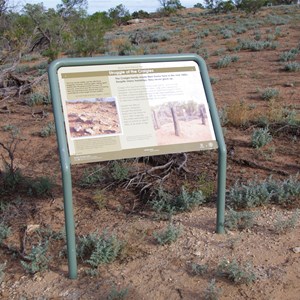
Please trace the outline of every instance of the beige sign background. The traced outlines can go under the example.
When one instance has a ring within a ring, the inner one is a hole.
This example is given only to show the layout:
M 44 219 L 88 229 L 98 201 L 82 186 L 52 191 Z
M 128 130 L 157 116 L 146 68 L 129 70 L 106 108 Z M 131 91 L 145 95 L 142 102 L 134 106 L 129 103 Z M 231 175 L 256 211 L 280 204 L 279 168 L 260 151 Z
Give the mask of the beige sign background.
M 69 152 L 72 164 L 100 161 L 124 158 L 213 149 L 218 148 L 198 64 L 193 61 L 179 61 L 175 62 L 143 63 L 108 65 L 100 65 L 73 67 L 61 67 L 58 71 L 59 86 L 61 95 Z

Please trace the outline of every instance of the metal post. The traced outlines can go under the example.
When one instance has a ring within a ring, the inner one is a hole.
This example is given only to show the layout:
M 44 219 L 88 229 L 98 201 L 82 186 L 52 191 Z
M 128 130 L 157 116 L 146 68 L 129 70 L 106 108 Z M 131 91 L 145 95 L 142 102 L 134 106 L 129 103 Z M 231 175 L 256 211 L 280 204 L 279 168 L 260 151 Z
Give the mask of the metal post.
M 72 187 L 70 161 L 67 144 L 64 121 L 57 78 L 57 71 L 60 66 L 60 62 L 54 62 L 49 66 L 49 70 L 48 72 L 52 99 L 52 103 L 55 122 L 57 139 L 60 157 L 62 177 L 64 204 L 65 224 L 67 245 L 69 276 L 72 280 L 77 278 L 77 265 L 76 252 L 75 231 L 74 216 L 73 212 Z
M 218 112 L 213 95 L 209 77 L 206 65 L 203 59 L 198 58 L 198 62 L 200 65 L 201 74 L 210 111 L 213 124 L 214 130 L 218 144 L 218 176 L 217 199 L 217 213 L 216 228 L 216 232 L 221 234 L 225 233 L 224 225 L 225 219 L 225 208 L 226 186 L 226 174 L 227 156 L 226 145 L 224 139 L 223 133 L 218 114 Z

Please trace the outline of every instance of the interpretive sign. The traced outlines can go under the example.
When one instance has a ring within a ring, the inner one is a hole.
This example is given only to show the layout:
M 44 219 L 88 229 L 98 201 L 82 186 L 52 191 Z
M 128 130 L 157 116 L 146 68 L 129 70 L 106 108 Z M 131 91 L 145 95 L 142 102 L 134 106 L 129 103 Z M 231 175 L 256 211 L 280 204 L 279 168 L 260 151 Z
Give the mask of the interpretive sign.
M 218 147 L 198 64 L 192 61 L 141 63 L 61 67 L 58 71 L 58 77 L 70 157 L 73 164 L 125 158 L 211 149 Z
M 216 232 L 224 233 L 225 188 L 226 182 L 226 148 L 205 62 L 201 57 L 191 54 L 177 54 L 175 55 L 158 55 L 115 57 L 70 58 L 60 59 L 51 63 L 48 72 L 62 173 L 69 273 L 69 277 L 73 279 L 77 277 L 77 267 L 74 218 L 72 193 L 71 163 L 76 164 L 135 157 L 214 149 L 218 147 L 218 183 Z

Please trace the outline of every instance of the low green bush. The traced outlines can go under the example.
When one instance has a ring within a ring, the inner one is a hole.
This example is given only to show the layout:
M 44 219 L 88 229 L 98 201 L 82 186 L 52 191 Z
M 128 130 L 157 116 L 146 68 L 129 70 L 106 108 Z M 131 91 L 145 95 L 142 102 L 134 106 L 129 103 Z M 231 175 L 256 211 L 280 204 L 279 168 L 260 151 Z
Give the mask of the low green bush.
M 254 130 L 251 137 L 251 143 L 252 147 L 257 148 L 257 149 L 262 147 L 268 144 L 272 141 L 272 136 L 268 128 L 260 128 Z
M 290 203 L 300 195 L 300 186 L 299 175 L 295 176 L 291 176 L 283 181 L 275 180 L 271 177 L 265 180 L 261 181 L 253 180 L 246 183 L 241 183 L 237 181 L 229 190 L 227 197 L 227 201 L 229 206 L 235 209 L 255 207 L 271 203 L 283 205 L 282 204 Z
M 120 252 L 122 248 L 123 243 L 114 235 L 110 235 L 105 229 L 102 234 L 96 233 L 92 233 L 85 236 L 79 237 L 77 245 L 77 254 L 83 262 L 89 264 L 92 268 L 96 268 L 100 265 L 110 263 L 116 259 Z
M 153 235 L 157 242 L 157 243 L 161 245 L 170 244 L 174 242 L 178 239 L 182 232 L 181 228 L 179 227 L 177 227 L 170 223 L 166 229 L 160 232 L 154 232 L 154 234 Z
M 253 227 L 255 218 L 258 214 L 257 212 L 247 211 L 236 211 L 232 209 L 230 209 L 226 212 L 225 219 L 225 227 L 230 230 L 241 230 L 248 229 Z
M 25 258 L 27 262 L 21 260 L 21 264 L 25 270 L 27 272 L 33 275 L 33 274 L 47 270 L 49 268 L 49 264 L 51 260 L 51 257 L 47 254 L 48 248 L 48 242 L 43 243 L 45 244 L 40 244 L 36 246 L 33 246 L 30 253 L 29 254 L 25 256 Z
M 217 68 L 223 68 L 229 66 L 230 64 L 239 60 L 239 57 L 236 55 L 233 56 L 227 55 L 223 57 L 218 60 L 216 64 Z
M 264 100 L 270 101 L 269 100 L 277 98 L 279 95 L 279 90 L 275 88 L 266 88 L 262 93 L 261 97 L 262 97 L 263 101 Z
M 299 72 L 300 70 L 300 63 L 296 62 L 291 62 L 287 63 L 284 67 L 284 70 L 290 72 Z
M 236 284 L 244 284 L 242 283 L 248 284 L 253 283 L 257 278 L 256 274 L 251 263 L 241 264 L 240 264 L 235 260 L 231 261 L 224 259 L 218 266 L 218 274 L 221 276 L 228 278 L 228 279 Z

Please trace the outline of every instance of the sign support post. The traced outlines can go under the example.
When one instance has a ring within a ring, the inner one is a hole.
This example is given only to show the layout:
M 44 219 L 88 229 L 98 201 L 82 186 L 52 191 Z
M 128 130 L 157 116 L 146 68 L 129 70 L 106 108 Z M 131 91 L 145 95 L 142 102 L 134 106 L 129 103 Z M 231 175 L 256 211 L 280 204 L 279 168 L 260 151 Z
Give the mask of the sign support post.
M 69 274 L 69 279 L 77 279 L 77 262 L 76 253 L 75 230 L 72 195 L 72 191 L 71 168 L 66 136 L 65 132 L 65 128 L 64 119 L 62 111 L 61 102 L 59 101 L 60 97 L 58 82 L 55 77 L 56 77 L 56 66 L 52 64 L 49 70 L 49 77 L 50 87 L 52 99 L 53 111 L 55 119 L 55 123 L 58 146 L 60 158 L 61 170 L 62 176 L 63 194 L 64 204 L 65 226 L 67 245 L 67 251 Z
M 218 144 L 218 166 L 217 199 L 217 209 L 216 232 L 220 234 L 225 233 L 224 225 L 225 221 L 225 207 L 226 185 L 226 179 L 227 157 L 227 152 L 221 124 L 220 123 L 218 112 L 213 95 L 206 65 L 202 59 L 199 63 L 201 68 L 203 72 L 202 80 L 204 85 L 208 103 L 210 108 L 210 111 L 215 133 Z
M 75 231 L 72 194 L 71 164 L 70 153 L 70 145 L 68 145 L 68 140 L 66 132 L 66 120 L 63 113 L 63 107 L 61 91 L 58 77 L 59 69 L 65 67 L 109 66 L 118 66 L 123 65 L 154 63 L 152 64 L 170 62 L 175 64 L 179 62 L 194 62 L 198 64 L 209 111 L 214 132 L 218 147 L 218 155 L 217 210 L 216 233 L 224 233 L 226 178 L 226 147 L 220 122 L 211 87 L 206 65 L 203 59 L 196 55 L 190 54 L 177 54 L 175 55 L 153 55 L 137 56 L 115 57 L 100 57 L 84 58 L 62 59 L 52 62 L 48 72 L 56 130 L 60 159 L 62 178 L 64 203 L 65 225 L 66 230 L 69 278 L 73 279 L 77 279 L 77 263 L 76 254 Z M 147 154 L 143 154 L 139 156 L 146 156 L 153 154 L 153 148 L 148 147 Z M 137 154 L 133 154 L 127 151 L 123 158 L 138 156 Z M 171 153 L 175 153 L 165 148 L 161 147 L 162 154 Z M 167 69 L 156 69 L 164 72 L 172 72 L 172 67 L 170 71 Z M 119 154 L 123 151 L 117 151 L 116 158 L 111 159 L 122 158 Z M 96 156 L 91 161 L 99 161 Z M 189 71 L 191 67 L 185 68 L 185 72 Z M 89 161 L 80 161 L 80 156 L 77 163 Z M 195 147 L 197 143 L 191 145 Z M 157 151 L 156 155 L 161 154 Z M 160 72 L 155 70 L 151 72 Z M 176 152 L 185 152 L 184 150 Z M 189 151 L 197 151 L 195 150 L 186 150 Z M 134 69 L 132 72 L 136 73 Z

